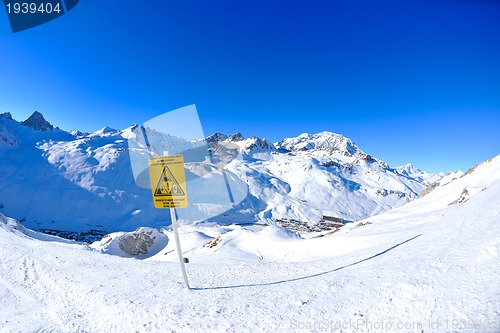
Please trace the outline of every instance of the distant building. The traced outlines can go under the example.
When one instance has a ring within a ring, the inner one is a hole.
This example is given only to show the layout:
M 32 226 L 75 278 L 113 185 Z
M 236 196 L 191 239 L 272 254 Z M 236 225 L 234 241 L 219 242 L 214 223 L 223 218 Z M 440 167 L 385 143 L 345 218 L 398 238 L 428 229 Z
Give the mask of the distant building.
M 344 224 L 344 219 L 337 217 L 323 215 L 319 221 L 319 223 L 320 223 L 325 226 L 327 225 L 333 227 L 342 227 Z

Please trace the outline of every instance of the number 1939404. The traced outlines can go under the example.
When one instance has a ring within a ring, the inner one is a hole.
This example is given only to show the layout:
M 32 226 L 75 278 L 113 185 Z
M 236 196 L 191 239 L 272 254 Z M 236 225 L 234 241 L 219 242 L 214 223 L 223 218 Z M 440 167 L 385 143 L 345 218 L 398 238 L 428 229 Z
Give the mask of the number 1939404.
M 5 4 L 8 14 L 41 14 L 45 13 L 47 14 L 56 13 L 58 14 L 62 12 L 62 10 L 59 2 L 54 4 L 50 2 L 34 3 L 35 2 L 30 3 L 26 2 L 15 2 L 11 3 L 7 3 Z

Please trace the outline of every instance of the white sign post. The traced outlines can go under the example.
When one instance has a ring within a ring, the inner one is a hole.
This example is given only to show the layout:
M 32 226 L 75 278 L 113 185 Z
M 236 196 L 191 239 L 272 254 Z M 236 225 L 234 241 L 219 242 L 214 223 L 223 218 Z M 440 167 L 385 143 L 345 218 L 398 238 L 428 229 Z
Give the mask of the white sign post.
M 167 156 L 169 154 L 164 152 L 165 156 L 153 157 L 149 159 L 150 180 L 154 205 L 157 208 L 169 208 L 176 246 L 177 251 L 182 274 L 186 287 L 190 289 L 183 256 L 177 227 L 176 208 L 187 208 L 188 206 L 183 156 L 179 154 Z
M 185 266 L 184 259 L 182 253 L 179 235 L 178 233 L 176 216 L 175 209 L 176 208 L 170 208 L 170 212 L 172 224 L 174 232 L 174 236 L 180 265 L 181 266 L 181 270 L 185 284 L 188 290 L 190 288 L 186 271 Z

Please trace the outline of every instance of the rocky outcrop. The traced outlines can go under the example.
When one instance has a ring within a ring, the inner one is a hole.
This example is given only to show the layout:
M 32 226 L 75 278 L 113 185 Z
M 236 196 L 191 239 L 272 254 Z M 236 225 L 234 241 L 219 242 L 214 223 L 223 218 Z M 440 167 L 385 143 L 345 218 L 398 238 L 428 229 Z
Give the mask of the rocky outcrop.
M 120 249 L 126 253 L 133 256 L 137 256 L 140 254 L 145 254 L 148 252 L 148 248 L 152 246 L 156 237 L 153 235 L 153 230 L 148 228 L 138 228 L 135 232 L 124 235 L 120 237 L 119 244 Z
M 51 124 L 47 121 L 45 119 L 41 113 L 37 111 L 35 111 L 29 118 L 22 122 L 23 125 L 29 127 L 33 128 L 35 130 L 44 132 L 47 131 L 53 131 L 54 129 L 53 125 Z
M 233 134 L 226 135 L 222 133 L 218 132 L 211 135 L 206 138 L 206 141 L 210 143 L 213 142 L 226 141 L 230 141 L 235 142 L 244 140 L 244 138 L 242 134 L 238 132 L 237 132 Z

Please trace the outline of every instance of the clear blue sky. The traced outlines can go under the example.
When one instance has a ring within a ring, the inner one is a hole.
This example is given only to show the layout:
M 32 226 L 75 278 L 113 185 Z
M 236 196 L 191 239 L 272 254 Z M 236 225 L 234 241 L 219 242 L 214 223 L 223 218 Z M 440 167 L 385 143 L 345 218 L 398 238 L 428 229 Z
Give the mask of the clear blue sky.
M 379 0 L 280 1 L 268 0 L 238 1 L 175 0 L 171 1 L 119 1 L 85 0 L 64 16 L 46 24 L 20 33 L 11 33 L 5 10 L 0 7 L 0 112 L 10 111 L 17 120 L 24 120 L 35 110 L 42 112 L 53 124 L 67 130 L 75 128 L 86 131 L 94 131 L 106 125 L 121 129 L 147 120 L 169 110 L 196 103 L 206 133 L 240 131 L 245 137 L 254 135 L 274 141 L 308 132 L 332 131 L 349 137 L 362 149 L 394 166 L 410 162 L 423 169 L 434 172 L 466 168 L 500 153 L 500 2 L 492 0 Z

